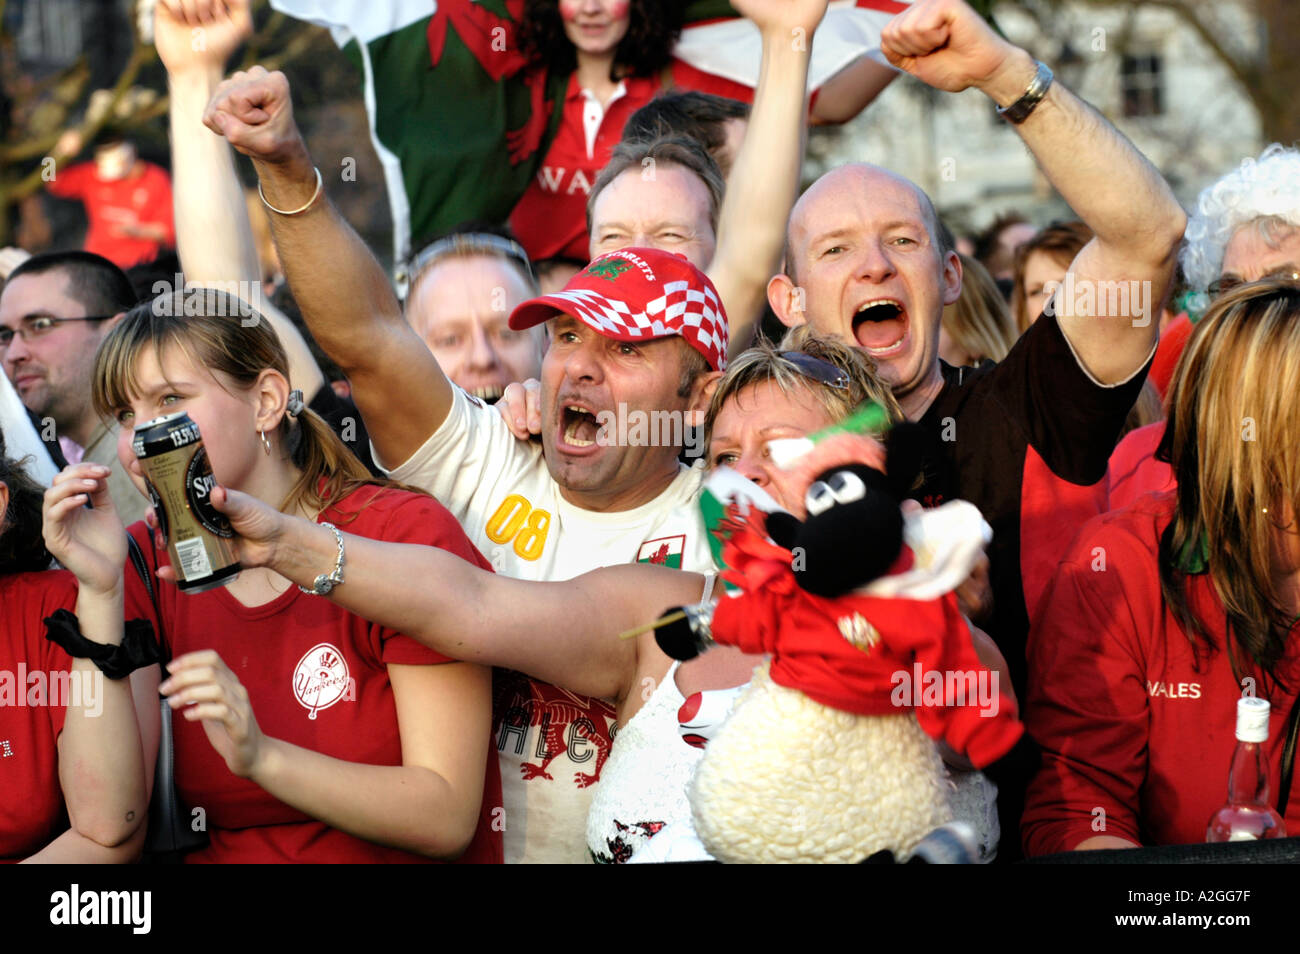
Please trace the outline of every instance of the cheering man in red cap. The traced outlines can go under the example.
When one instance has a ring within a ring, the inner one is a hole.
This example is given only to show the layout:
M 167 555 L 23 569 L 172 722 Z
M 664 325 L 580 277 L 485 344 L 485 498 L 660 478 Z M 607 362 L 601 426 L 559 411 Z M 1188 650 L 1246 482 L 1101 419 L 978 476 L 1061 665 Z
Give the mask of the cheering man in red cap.
M 683 467 L 677 460 L 691 411 L 703 411 L 707 372 L 723 370 L 727 343 L 726 319 L 710 280 L 683 257 L 656 249 L 626 249 L 601 256 L 576 275 L 562 291 L 521 304 L 511 315 L 510 326 L 519 331 L 552 318 L 551 343 L 542 365 L 544 419 L 540 444 L 515 440 L 496 411 L 445 385 L 449 404 L 440 427 L 411 457 L 390 471 L 394 479 L 427 488 L 451 508 L 500 571 L 529 579 L 564 579 L 572 570 L 649 558 L 667 545 L 660 562 L 697 569 L 711 566 L 707 542 L 695 504 L 703 470 Z

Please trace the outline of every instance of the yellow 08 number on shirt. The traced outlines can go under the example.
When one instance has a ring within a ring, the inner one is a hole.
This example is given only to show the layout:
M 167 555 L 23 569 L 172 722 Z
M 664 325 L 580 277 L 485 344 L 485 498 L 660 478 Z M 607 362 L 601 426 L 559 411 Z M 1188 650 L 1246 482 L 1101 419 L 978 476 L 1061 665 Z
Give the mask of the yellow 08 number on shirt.
M 485 531 L 489 539 L 501 545 L 514 540 L 513 549 L 520 558 L 534 562 L 540 557 L 544 548 L 552 514 L 545 510 L 532 508 L 530 502 L 520 494 L 510 494 L 502 502 L 486 523 Z

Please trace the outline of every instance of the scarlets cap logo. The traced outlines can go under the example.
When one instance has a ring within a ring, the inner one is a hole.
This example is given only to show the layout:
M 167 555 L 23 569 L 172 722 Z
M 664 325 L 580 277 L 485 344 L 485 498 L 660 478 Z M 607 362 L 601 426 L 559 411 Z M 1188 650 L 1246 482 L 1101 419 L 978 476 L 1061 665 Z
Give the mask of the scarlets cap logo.
M 302 706 L 307 709 L 309 719 L 315 720 L 319 711 L 328 708 L 344 697 L 350 685 L 348 665 L 339 648 L 327 643 L 321 643 L 313 647 L 302 657 L 295 668 L 293 679 L 293 689 L 295 697 Z
M 595 275 L 610 281 L 615 281 L 620 275 L 633 267 L 625 258 L 610 258 L 598 261 L 589 266 L 587 270 L 589 274 Z

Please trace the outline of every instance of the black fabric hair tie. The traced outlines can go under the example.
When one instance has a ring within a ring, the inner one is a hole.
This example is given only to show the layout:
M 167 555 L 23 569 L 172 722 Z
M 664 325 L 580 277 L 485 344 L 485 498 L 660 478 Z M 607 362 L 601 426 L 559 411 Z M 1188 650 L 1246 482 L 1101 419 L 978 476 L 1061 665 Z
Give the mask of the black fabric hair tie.
M 45 618 L 46 638 L 60 646 L 70 657 L 90 659 L 109 679 L 122 679 L 137 669 L 160 662 L 159 646 L 154 638 L 152 625 L 147 620 L 133 620 L 125 622 L 122 643 L 116 646 L 98 643 L 87 639 L 81 633 L 77 616 L 67 609 L 58 609 L 51 617 Z

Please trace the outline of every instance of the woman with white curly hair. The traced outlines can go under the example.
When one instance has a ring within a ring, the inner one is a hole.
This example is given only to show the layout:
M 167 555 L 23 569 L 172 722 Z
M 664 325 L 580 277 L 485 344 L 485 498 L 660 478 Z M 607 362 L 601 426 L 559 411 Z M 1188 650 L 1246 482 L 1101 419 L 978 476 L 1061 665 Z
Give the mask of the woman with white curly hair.
M 1211 301 L 1238 285 L 1265 277 L 1300 279 L 1300 150 L 1275 143 L 1267 147 L 1258 159 L 1247 158 L 1236 168 L 1203 190 L 1187 227 L 1180 262 L 1189 287 L 1200 295 L 1189 303 L 1194 316 L 1204 312 Z

